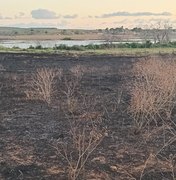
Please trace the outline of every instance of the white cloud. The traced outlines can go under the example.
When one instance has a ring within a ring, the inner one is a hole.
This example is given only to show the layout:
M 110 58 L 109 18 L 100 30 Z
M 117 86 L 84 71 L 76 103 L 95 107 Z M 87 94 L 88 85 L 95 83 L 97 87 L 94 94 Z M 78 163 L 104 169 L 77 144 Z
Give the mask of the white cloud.
M 133 13 L 124 11 L 122 12 L 115 12 L 111 13 L 103 14 L 100 16 L 95 16 L 95 18 L 108 18 L 112 17 L 125 16 L 171 16 L 172 14 L 168 12 L 155 13 L 151 12 L 135 12 Z

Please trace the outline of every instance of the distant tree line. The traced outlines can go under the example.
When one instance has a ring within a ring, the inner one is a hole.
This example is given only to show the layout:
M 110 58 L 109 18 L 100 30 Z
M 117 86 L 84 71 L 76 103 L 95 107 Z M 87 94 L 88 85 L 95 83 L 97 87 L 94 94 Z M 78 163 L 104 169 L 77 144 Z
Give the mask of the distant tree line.
M 130 32 L 142 39 L 146 40 L 144 41 L 153 40 L 151 41 L 155 44 L 157 43 L 162 44 L 166 44 L 172 41 L 172 36 L 175 31 L 176 33 L 176 29 L 174 29 L 171 27 L 173 26 L 168 23 L 163 22 L 159 22 L 146 28 L 136 27 L 132 28 L 132 29 L 122 27 L 124 26 L 113 28 L 106 28 L 103 30 L 101 30 L 105 35 L 107 34 L 106 38 L 110 41 L 116 40 L 116 35 L 130 34 Z M 99 31 L 100 33 L 100 29 Z M 123 40 L 123 37 L 122 38 Z

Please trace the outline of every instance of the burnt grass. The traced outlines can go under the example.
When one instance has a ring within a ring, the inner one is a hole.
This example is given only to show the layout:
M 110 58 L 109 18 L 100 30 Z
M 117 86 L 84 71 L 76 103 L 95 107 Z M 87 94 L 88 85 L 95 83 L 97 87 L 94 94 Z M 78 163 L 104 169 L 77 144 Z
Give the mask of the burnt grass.
M 39 100 L 31 100 L 26 98 L 25 90 L 28 88 L 26 84 L 31 74 L 38 68 L 44 67 L 57 68 L 62 68 L 66 76 L 71 76 L 67 71 L 72 67 L 78 65 L 82 65 L 88 68 L 93 66 L 97 71 L 84 74 L 79 87 L 79 92 L 83 92 L 100 101 L 107 110 L 103 115 L 101 126 L 106 128 L 107 133 L 103 140 L 89 158 L 85 168 L 86 175 L 85 179 L 119 180 L 138 179 L 149 180 L 174 179 L 175 163 L 176 159 L 172 159 L 172 164 L 169 160 L 176 152 L 176 147 L 174 142 L 162 149 L 160 153 L 155 157 L 151 156 L 163 147 L 163 139 L 162 135 L 155 133 L 151 134 L 149 139 L 147 137 L 148 130 L 137 131 L 133 124 L 133 120 L 127 110 L 130 99 L 128 83 L 131 79 L 130 71 L 134 63 L 139 60 L 145 58 L 141 57 L 119 57 L 108 55 L 84 55 L 78 56 L 66 55 L 30 54 L 0 53 L 0 83 L 1 87 L 0 102 L 0 180 L 18 180 L 25 179 L 42 180 L 67 180 L 67 164 L 65 160 L 58 155 L 54 146 L 59 140 L 66 141 L 70 129 L 68 121 L 64 114 L 61 101 L 65 98 L 62 92 L 63 85 L 61 81 L 56 82 L 56 90 L 51 105 Z M 101 109 L 99 105 L 94 108 Z

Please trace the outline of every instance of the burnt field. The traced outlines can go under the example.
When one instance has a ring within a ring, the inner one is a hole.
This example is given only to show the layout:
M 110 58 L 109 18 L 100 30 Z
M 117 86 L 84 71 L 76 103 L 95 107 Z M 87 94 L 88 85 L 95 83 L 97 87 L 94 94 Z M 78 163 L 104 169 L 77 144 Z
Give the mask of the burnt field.
M 96 179 L 103 180 L 156 180 L 167 179 L 171 180 L 176 178 L 176 146 L 175 85 L 176 84 L 174 70 L 175 57 L 157 57 L 158 61 L 154 64 L 155 60 L 148 57 L 119 57 L 107 55 L 86 55 L 74 56 L 68 55 L 30 54 L 0 53 L 0 179 L 5 180 L 25 180 L 29 179 L 38 180 Z M 168 66 L 170 69 L 163 67 L 168 64 L 160 64 L 160 60 L 174 63 Z M 143 74 L 143 72 L 149 72 L 148 69 L 154 70 L 147 74 Z M 134 73 L 135 67 L 138 74 Z M 149 87 L 145 94 L 142 93 Z M 160 85 L 153 88 L 157 83 Z M 167 69 L 166 73 L 162 71 Z M 148 96 L 152 91 L 152 95 Z

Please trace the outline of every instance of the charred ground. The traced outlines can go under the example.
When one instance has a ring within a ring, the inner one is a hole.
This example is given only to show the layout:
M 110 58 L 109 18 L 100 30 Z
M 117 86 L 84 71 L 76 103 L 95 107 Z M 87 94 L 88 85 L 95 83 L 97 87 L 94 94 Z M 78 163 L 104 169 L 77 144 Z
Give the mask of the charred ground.
M 121 57 L 106 55 L 101 56 L 91 55 L 72 56 L 41 54 L 28 54 L 0 53 L 0 87 L 1 89 L 0 100 L 0 179 L 4 180 L 31 179 L 39 180 L 60 179 L 67 179 L 67 164 L 64 159 L 60 157 L 54 147 L 58 141 L 67 141 L 70 128 L 68 119 L 65 115 L 62 106 L 65 106 L 60 102 L 64 101 L 65 97 L 62 93 L 64 87 L 62 83 L 64 79 L 56 82 L 55 92 L 53 96 L 51 106 L 40 100 L 28 100 L 25 93 L 28 87 L 27 83 L 30 76 L 36 69 L 45 67 L 50 68 L 62 68 L 65 76 L 70 77 L 69 69 L 77 65 L 81 65 L 87 68 L 94 68 L 93 72 L 84 74 L 78 90 L 79 94 L 85 93 L 91 95 L 90 108 L 92 103 L 95 111 L 104 110 L 101 126 L 106 128 L 106 135 L 101 143 L 91 155 L 86 165 L 86 179 L 142 179 L 146 180 L 159 179 L 174 179 L 175 163 L 172 169 L 168 161 L 171 154 L 175 156 L 176 150 L 174 142 L 165 148 L 157 158 L 152 156 L 152 153 L 162 147 L 162 138 L 153 133 L 150 138 L 146 139 L 147 133 L 145 130 L 141 132 L 136 131 L 132 119 L 127 110 L 130 98 L 128 84 L 132 77 L 130 73 L 134 63 L 141 59 L 146 59 L 143 57 Z M 146 163 L 147 160 L 151 161 Z

